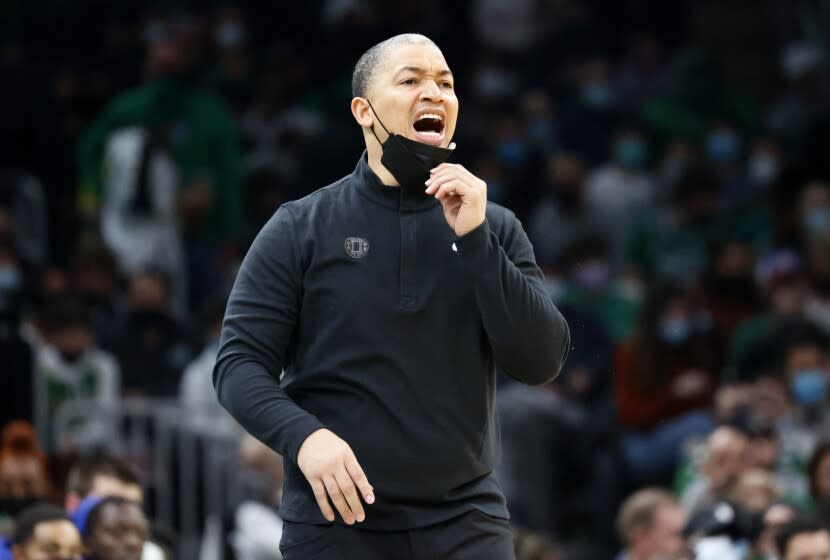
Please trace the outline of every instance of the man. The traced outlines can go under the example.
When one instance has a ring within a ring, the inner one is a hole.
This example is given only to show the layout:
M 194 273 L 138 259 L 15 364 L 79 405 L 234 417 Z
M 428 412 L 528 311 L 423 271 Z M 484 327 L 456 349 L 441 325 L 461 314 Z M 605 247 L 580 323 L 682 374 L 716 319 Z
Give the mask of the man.
M 63 560 L 81 560 L 83 551 L 80 534 L 66 514 L 58 508 L 47 504 L 36 504 L 23 511 L 17 519 L 15 530 L 11 540 L 12 560 L 41 560 L 47 558 L 59 558 Z
M 617 520 L 617 527 L 621 538 L 626 546 L 626 550 L 618 556 L 618 560 L 648 560 L 660 555 L 672 556 L 681 554 L 687 548 L 682 534 L 686 521 L 686 515 L 670 492 L 657 488 L 646 488 L 635 493 L 625 500 L 621 507 Z
M 97 453 L 90 456 L 82 458 L 71 467 L 68 476 L 64 504 L 66 511 L 73 516 L 85 499 L 94 498 L 119 497 L 142 505 L 144 501 L 144 494 L 139 475 L 131 464 L 115 456 L 105 453 Z M 145 543 L 142 558 L 147 559 L 162 557 L 162 542 L 156 539 L 162 534 L 157 534 Z
M 284 492 L 279 514 L 286 520 L 281 546 L 285 559 L 397 558 L 514 559 L 505 500 L 492 472 L 498 454 L 493 407 L 496 365 L 522 382 L 541 384 L 551 380 L 560 369 L 569 345 L 568 326 L 547 295 L 527 237 L 513 213 L 487 202 L 486 184 L 458 164 L 445 164 L 458 113 L 453 76 L 436 44 L 421 35 L 401 35 L 368 50 L 357 63 L 353 78 L 352 114 L 362 129 L 367 148 L 353 174 L 300 200 L 283 205 L 258 235 L 241 267 L 227 307 L 213 379 L 220 401 L 248 431 L 286 458 Z
M 782 528 L 776 535 L 776 542 L 781 560 L 830 560 L 830 532 L 827 528 L 820 524 L 809 520 L 797 519 Z
M 90 496 L 107 497 L 121 497 L 139 503 L 143 503 L 143 492 L 137 472 L 130 464 L 114 456 L 103 453 L 98 453 L 81 459 L 73 465 L 68 474 L 66 493 L 64 503 L 66 512 L 73 513 L 84 499 Z
M 705 457 L 701 466 L 700 471 L 687 487 L 682 490 L 682 502 L 688 512 L 730 496 L 740 475 L 749 467 L 749 437 L 741 431 L 731 426 L 720 426 L 708 436 L 705 446 Z
M 82 536 L 86 560 L 141 560 L 145 543 L 149 540 L 150 530 L 149 523 L 139 503 L 118 497 L 99 498 L 94 497 L 85 499 L 72 516 Z

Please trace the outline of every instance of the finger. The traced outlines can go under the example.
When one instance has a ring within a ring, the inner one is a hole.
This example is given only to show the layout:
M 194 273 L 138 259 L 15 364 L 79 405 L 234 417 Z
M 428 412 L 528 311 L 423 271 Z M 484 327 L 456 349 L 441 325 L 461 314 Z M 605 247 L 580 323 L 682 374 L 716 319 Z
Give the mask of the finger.
M 356 521 L 361 522 L 365 519 L 365 515 L 359 495 L 352 480 L 344 466 L 338 470 L 335 476 L 338 484 L 350 509 L 354 515 Z
M 436 199 L 442 202 L 448 198 L 457 196 L 462 199 L 470 190 L 468 186 L 461 181 L 455 179 L 441 185 L 438 190 L 434 195 Z
M 435 167 L 436 168 L 431 169 L 431 173 L 437 173 L 444 170 L 450 169 L 463 168 L 460 164 L 445 162 Z
M 323 478 L 327 490 L 332 502 L 346 524 L 351 525 L 354 523 L 354 517 L 346 502 L 334 476 L 329 474 Z
M 324 517 L 327 521 L 332 522 L 335 520 L 335 515 L 330 505 L 324 484 L 318 479 L 316 479 L 310 482 L 313 492 L 319 508 Z
M 441 185 L 442 184 L 450 180 L 453 180 L 457 178 L 454 174 L 450 173 L 442 173 L 442 174 L 431 177 L 425 182 L 426 188 L 425 192 L 428 194 L 434 194 Z
M 433 177 L 449 173 L 455 174 L 459 178 L 465 178 L 471 181 L 479 180 L 478 178 L 461 164 L 457 164 L 443 163 L 430 171 L 430 177 Z
M 358 490 L 368 504 L 374 503 L 374 499 L 373 488 L 369 482 L 364 472 L 354 456 L 352 456 L 345 461 L 345 466 L 351 478 L 354 482 Z

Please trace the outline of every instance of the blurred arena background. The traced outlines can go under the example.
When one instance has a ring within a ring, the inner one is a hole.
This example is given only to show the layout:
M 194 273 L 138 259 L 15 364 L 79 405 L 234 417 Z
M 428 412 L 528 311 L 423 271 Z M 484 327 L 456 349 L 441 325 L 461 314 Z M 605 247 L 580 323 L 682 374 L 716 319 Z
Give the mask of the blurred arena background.
M 102 473 L 125 484 L 137 476 L 157 557 L 206 560 L 278 559 L 280 458 L 248 438 L 217 404 L 210 379 L 224 301 L 249 242 L 278 206 L 350 173 L 364 143 L 348 109 L 352 67 L 363 50 L 401 31 L 425 33 L 439 44 L 456 76 L 460 107 L 456 160 L 487 182 L 489 198 L 514 210 L 527 229 L 551 294 L 571 324 L 573 347 L 564 372 L 549 386 L 527 388 L 503 379 L 498 397 L 504 456 L 499 475 L 510 505 L 520 560 L 611 559 L 628 546 L 631 559 L 704 557 L 719 542 L 714 558 L 773 558 L 775 528 L 803 511 L 830 523 L 830 390 L 830 123 L 828 110 L 830 3 L 822 0 L 618 0 L 492 0 L 393 2 L 350 0 L 283 2 L 3 0 L 0 4 L 0 321 L 0 525 L 8 536 L 22 507 L 44 499 L 73 509 L 90 485 L 72 486 L 70 473 Z

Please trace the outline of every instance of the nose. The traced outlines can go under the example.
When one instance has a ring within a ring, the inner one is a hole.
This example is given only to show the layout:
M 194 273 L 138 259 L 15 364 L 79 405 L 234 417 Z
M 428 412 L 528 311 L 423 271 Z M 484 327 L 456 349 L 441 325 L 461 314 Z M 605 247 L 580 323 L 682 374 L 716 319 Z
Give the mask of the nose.
M 423 82 L 424 86 L 421 92 L 421 96 L 423 100 L 436 101 L 443 101 L 441 90 L 438 84 L 435 80 L 425 79 Z

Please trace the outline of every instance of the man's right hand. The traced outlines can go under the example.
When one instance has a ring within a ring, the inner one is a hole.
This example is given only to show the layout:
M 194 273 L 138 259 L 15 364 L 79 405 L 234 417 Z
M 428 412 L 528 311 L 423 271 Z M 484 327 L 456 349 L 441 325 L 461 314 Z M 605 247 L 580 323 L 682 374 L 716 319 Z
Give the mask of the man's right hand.
M 332 523 L 336 518 L 329 502 L 329 497 L 346 524 L 351 525 L 356 521 L 361 522 L 366 518 L 360 496 L 368 504 L 372 504 L 374 500 L 373 490 L 349 445 L 328 429 L 319 429 L 307 437 L 301 446 L 297 458 L 298 466 L 310 483 L 319 507 L 324 517 Z

